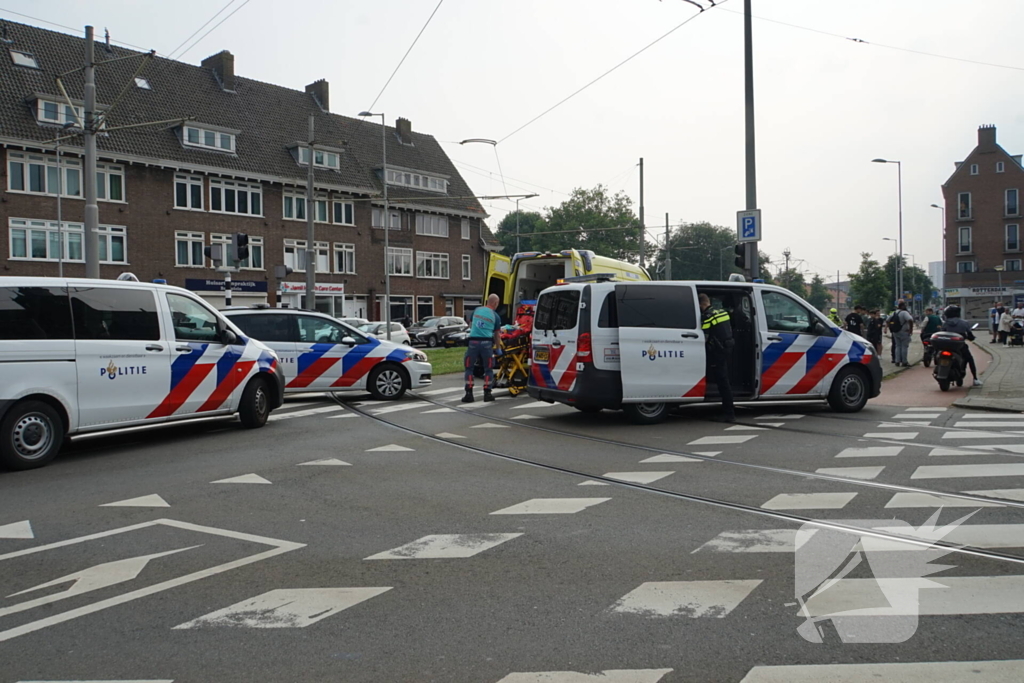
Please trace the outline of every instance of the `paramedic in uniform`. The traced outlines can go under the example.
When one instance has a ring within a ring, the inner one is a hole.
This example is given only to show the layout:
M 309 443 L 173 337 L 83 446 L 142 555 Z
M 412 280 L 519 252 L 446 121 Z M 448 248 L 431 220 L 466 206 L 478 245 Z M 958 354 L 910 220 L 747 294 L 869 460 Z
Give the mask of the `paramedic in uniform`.
M 473 393 L 474 368 L 478 361 L 484 369 L 484 402 L 495 401 L 492 393 L 494 349 L 500 346 L 499 338 L 501 322 L 496 312 L 501 300 L 496 294 L 491 294 L 488 298 L 486 306 L 478 306 L 474 311 L 471 319 L 467 350 L 464 358 L 465 366 L 465 395 L 462 400 L 463 404 L 474 402 Z
M 707 378 L 716 382 L 723 407 L 723 413 L 720 420 L 727 422 L 735 422 L 733 395 L 728 376 L 728 365 L 734 343 L 729 314 L 723 311 L 712 308 L 709 297 L 701 292 L 699 299 L 702 316 L 702 329 L 705 335 L 706 348 Z

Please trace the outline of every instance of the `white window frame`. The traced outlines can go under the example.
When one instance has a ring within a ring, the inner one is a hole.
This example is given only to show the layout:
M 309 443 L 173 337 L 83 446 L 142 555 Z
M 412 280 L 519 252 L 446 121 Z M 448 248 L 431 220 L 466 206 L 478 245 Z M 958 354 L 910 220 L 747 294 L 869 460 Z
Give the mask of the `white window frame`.
M 1007 217 L 1014 217 L 1020 215 L 1020 191 L 1016 188 L 1009 188 L 1004 191 L 1004 215 Z M 1010 212 L 1011 204 L 1010 198 L 1012 192 L 1014 207 L 1015 211 Z
M 355 244 L 349 243 L 334 243 L 334 272 L 339 274 L 356 275 L 356 251 Z
M 461 221 L 461 239 L 466 240 L 471 240 L 471 225 L 469 219 L 463 218 Z
M 996 162 L 996 172 L 999 173 L 1003 173 L 1005 170 L 1005 165 L 1003 161 L 1000 161 Z
M 218 178 L 210 178 L 210 191 L 209 212 L 222 214 L 257 217 L 263 217 L 263 208 L 262 185 Z M 240 205 L 238 198 L 241 192 L 246 194 L 247 212 L 238 211 Z M 229 193 L 234 195 L 235 211 L 227 210 L 227 198 Z M 253 197 L 258 197 L 259 213 L 253 212 Z M 215 208 L 215 199 L 219 194 L 221 209 Z
M 1021 272 L 1021 259 L 1008 259 L 1004 260 L 1004 272 Z M 1010 264 L 1015 264 L 1015 268 L 1010 266 Z
M 84 224 L 75 222 L 63 222 L 59 231 L 57 221 L 40 220 L 21 218 L 9 218 L 9 261 L 58 262 L 63 250 L 65 262 L 84 263 Z M 128 265 L 127 248 L 127 231 L 125 226 L 100 225 L 97 230 L 101 246 L 101 253 L 105 252 L 108 258 L 100 259 L 100 264 Z M 32 232 L 45 233 L 46 258 L 32 257 Z M 25 256 L 15 256 L 14 239 L 16 230 L 24 232 L 25 246 Z M 123 260 L 113 261 L 109 257 L 112 252 L 112 242 L 117 237 L 121 237 Z M 72 243 L 76 244 L 81 257 L 73 259 L 70 255 Z
M 470 254 L 463 254 L 461 259 L 462 275 L 462 280 L 472 280 L 472 260 Z
M 390 230 L 401 230 L 401 212 L 389 210 L 390 218 Z M 382 229 L 381 219 L 383 208 L 373 208 L 371 219 L 373 228 Z
M 387 172 L 387 181 L 389 185 L 403 186 L 435 193 L 447 193 L 448 189 L 448 180 L 439 177 L 427 175 L 427 174 L 389 168 Z
M 112 203 L 127 204 L 127 194 L 126 179 L 123 166 L 111 164 L 97 163 L 97 196 L 98 200 Z M 116 200 L 110 198 L 114 184 L 114 177 L 120 177 L 120 188 L 122 199 Z
M 175 231 L 175 267 L 182 268 L 202 268 L 206 266 L 206 260 L 202 248 L 200 249 L 198 261 L 196 263 L 196 255 L 193 249 L 193 244 L 197 243 L 204 248 L 205 246 L 205 233 L 199 232 Z M 178 245 L 183 242 L 188 244 L 188 262 L 183 264 L 179 258 Z
M 153 90 L 152 86 L 148 79 L 137 75 L 134 79 L 135 86 L 140 89 L 145 90 Z
M 1021 251 L 1020 232 L 1019 224 L 1006 224 L 1004 230 L 1004 250 L 1008 252 L 1016 252 Z M 1011 247 L 1011 242 L 1009 238 L 1011 228 L 1013 228 L 1015 232 L 1015 240 L 1016 246 Z
M 284 239 L 284 261 L 285 265 L 292 267 L 294 272 L 306 272 L 305 264 L 307 245 L 306 240 Z M 317 254 L 316 273 L 330 274 L 330 243 L 317 241 L 313 244 Z M 293 259 L 289 259 L 289 250 L 292 250 Z
M 236 152 L 236 136 L 235 134 L 203 127 L 198 125 L 192 125 L 186 124 L 182 126 L 182 143 L 186 146 L 231 153 Z M 191 129 L 197 131 L 197 141 L 190 141 L 190 133 Z M 228 147 L 223 147 L 223 142 L 225 138 L 230 142 Z M 213 144 L 208 143 L 208 135 L 213 135 Z
M 409 248 L 388 247 L 387 261 L 387 265 L 390 275 L 401 277 L 413 277 L 413 250 Z
M 36 69 L 40 69 L 38 61 L 34 54 L 18 50 L 11 49 L 10 54 L 13 64 L 17 66 Z
M 973 273 L 977 272 L 974 261 L 957 261 L 957 273 Z
M 40 195 L 57 196 L 58 190 L 58 183 L 54 181 L 58 170 L 57 158 L 44 155 L 7 151 L 8 192 Z M 66 157 L 62 155 L 59 169 L 64 172 L 62 197 L 72 199 L 84 199 L 84 178 L 82 170 L 82 163 L 79 159 Z M 40 192 L 29 189 L 31 187 L 29 174 L 31 166 L 43 166 L 42 180 L 44 187 L 44 191 Z M 17 189 L 13 187 L 14 174 L 12 169 L 16 165 L 20 165 L 23 188 Z M 73 175 L 77 176 L 78 194 L 68 194 L 69 178 Z
M 448 217 L 446 216 L 431 214 L 416 214 L 415 219 L 415 233 L 418 235 L 431 236 L 445 238 L 449 238 L 449 232 Z
M 249 235 L 249 245 L 250 257 L 239 262 L 239 270 L 264 271 L 264 237 Z M 223 252 L 225 259 L 227 256 L 227 250 L 232 240 L 232 235 L 228 234 L 217 234 L 211 233 L 210 238 L 210 245 L 219 244 L 223 245 L 224 252 Z
M 978 175 L 979 173 L 979 169 L 978 164 L 971 164 L 970 167 L 970 175 Z
M 332 218 L 330 201 L 325 197 L 316 197 L 313 202 L 314 218 L 315 223 L 330 224 L 331 216 Z
M 450 279 L 450 273 L 449 254 L 444 252 L 436 252 L 416 251 L 416 277 L 422 279 Z
M 355 206 L 353 202 L 347 201 L 340 201 L 336 200 L 332 202 L 332 209 L 331 220 L 335 225 L 355 226 Z M 339 208 L 341 212 L 341 221 L 337 220 Z M 346 221 L 346 216 L 350 216 L 350 220 Z
M 958 237 L 957 244 L 957 253 L 963 254 L 968 253 L 972 253 L 973 241 L 973 232 L 971 226 L 959 226 L 957 236 Z M 967 237 L 967 250 L 963 249 L 964 244 L 963 237 L 964 231 L 966 231 Z
M 70 105 L 55 99 L 41 98 L 36 98 L 36 117 L 37 123 L 63 126 L 68 123 L 72 123 L 81 126 L 84 116 L 82 107 L 75 105 Z M 56 109 L 56 117 L 51 117 L 47 114 L 46 107 L 47 104 L 54 105 Z
M 314 167 L 319 167 L 337 170 L 340 168 L 340 154 L 331 150 L 314 149 Z M 305 166 L 309 164 L 309 146 L 298 146 L 298 164 Z
M 282 215 L 284 220 L 288 220 L 306 222 L 307 199 L 305 194 L 291 191 L 287 191 L 283 193 L 282 202 Z M 289 205 L 291 205 L 291 211 L 289 214 Z
M 455 309 L 454 298 L 445 298 L 445 316 L 454 317 L 455 315 L 454 311 Z
M 434 315 L 436 301 L 433 296 L 416 296 L 415 301 L 415 313 L 417 319 L 422 319 L 426 317 Z M 420 312 L 420 305 L 425 306 L 430 305 L 430 312 L 425 315 Z
M 960 219 L 971 219 L 972 217 L 973 206 L 970 192 L 960 192 L 957 199 L 958 217 Z M 966 212 L 963 207 L 963 198 L 966 197 Z
M 174 176 L 174 183 L 173 202 L 174 208 L 178 210 L 199 211 L 203 211 L 205 202 L 203 176 L 193 176 L 186 174 L 176 173 Z M 178 191 L 179 185 L 184 185 L 186 193 L 186 202 L 187 206 L 178 206 Z M 194 207 L 194 202 L 193 187 L 199 187 L 199 205 Z

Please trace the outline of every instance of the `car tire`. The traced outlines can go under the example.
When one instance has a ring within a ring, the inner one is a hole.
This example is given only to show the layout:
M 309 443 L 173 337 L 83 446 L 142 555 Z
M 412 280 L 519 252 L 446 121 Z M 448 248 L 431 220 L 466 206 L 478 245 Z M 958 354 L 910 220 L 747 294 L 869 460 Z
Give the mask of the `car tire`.
M 250 429 L 262 427 L 266 424 L 270 413 L 271 398 L 267 382 L 264 378 L 257 376 L 250 380 L 243 392 L 239 408 L 239 417 L 243 426 Z
M 660 423 L 666 419 L 669 413 L 669 406 L 665 403 L 625 403 L 622 408 L 627 417 L 632 423 L 640 425 L 647 425 Z
M 409 377 L 400 366 L 392 363 L 382 363 L 373 368 L 368 376 L 367 387 L 373 398 L 377 400 L 399 400 L 409 388 L 410 382 Z
M 41 401 L 27 400 L 12 406 L 0 424 L 0 465 L 12 470 L 25 470 L 45 466 L 57 455 L 64 441 L 64 425 L 57 411 L 47 403 Z
M 430 348 L 436 348 L 438 344 L 438 339 L 436 335 L 429 335 L 426 341 L 426 345 Z
M 840 371 L 834 380 L 828 395 L 828 403 L 835 412 L 849 413 L 858 412 L 866 405 L 870 393 L 868 380 L 865 373 L 858 368 L 850 366 Z

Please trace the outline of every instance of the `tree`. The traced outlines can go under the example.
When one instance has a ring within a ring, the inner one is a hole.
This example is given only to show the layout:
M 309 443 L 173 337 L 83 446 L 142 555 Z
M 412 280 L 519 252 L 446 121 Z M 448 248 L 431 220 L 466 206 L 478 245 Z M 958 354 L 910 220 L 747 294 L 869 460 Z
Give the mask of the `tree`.
M 908 266 L 905 258 L 901 259 L 903 271 L 903 292 L 910 292 L 912 296 L 918 294 L 922 294 L 922 299 L 925 304 L 931 303 L 931 294 L 934 289 L 934 283 L 924 270 L 916 266 Z M 884 269 L 892 293 L 895 280 L 896 257 L 894 254 L 889 256 Z
M 806 299 L 818 310 L 823 310 L 833 299 L 833 295 L 828 289 L 824 280 L 819 274 L 815 274 L 810 283 L 810 289 Z
M 636 263 L 639 261 L 640 238 L 643 228 L 633 211 L 631 200 L 623 191 L 611 196 L 602 184 L 592 189 L 575 188 L 569 198 L 557 207 L 547 209 L 545 218 L 548 229 L 559 246 L 550 251 L 572 248 L 591 250 L 600 255 Z
M 520 251 L 559 251 L 564 248 L 560 235 L 545 234 L 530 238 L 530 234 L 537 232 L 548 233 L 548 225 L 541 213 L 521 211 L 519 217 Z M 502 245 L 502 254 L 511 257 L 516 253 L 516 230 L 517 220 L 516 213 L 512 212 L 506 215 L 499 223 L 496 230 L 496 237 Z
M 861 253 L 862 260 L 858 272 L 849 274 L 850 280 L 850 293 L 853 303 L 869 308 L 887 309 L 886 302 L 891 299 L 891 280 L 887 279 L 885 271 L 880 265 L 878 261 L 871 258 L 871 253 Z
M 803 273 L 791 268 L 780 272 L 778 279 L 778 284 L 801 297 L 807 296 L 807 289 Z
M 671 271 L 673 279 L 702 280 L 725 280 L 731 274 L 740 271 L 734 264 L 735 255 L 731 249 L 735 244 L 735 231 L 724 227 L 703 222 L 699 223 L 681 225 L 670 232 L 668 241 L 672 264 Z M 657 255 L 658 263 L 663 263 L 666 249 L 662 248 Z

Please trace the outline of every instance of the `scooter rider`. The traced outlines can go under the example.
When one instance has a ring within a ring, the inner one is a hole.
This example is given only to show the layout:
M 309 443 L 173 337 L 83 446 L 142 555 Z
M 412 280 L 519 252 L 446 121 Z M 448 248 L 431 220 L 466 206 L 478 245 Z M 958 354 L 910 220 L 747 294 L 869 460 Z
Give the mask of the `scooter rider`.
M 967 341 L 974 341 L 975 337 L 969 324 L 960 318 L 961 312 L 959 306 L 948 306 L 945 312 L 946 320 L 943 324 L 942 331 L 951 332 L 962 335 Z M 973 386 L 981 386 L 982 382 L 978 378 L 976 363 L 968 345 L 964 343 L 962 352 L 965 360 L 969 367 L 973 378 Z

